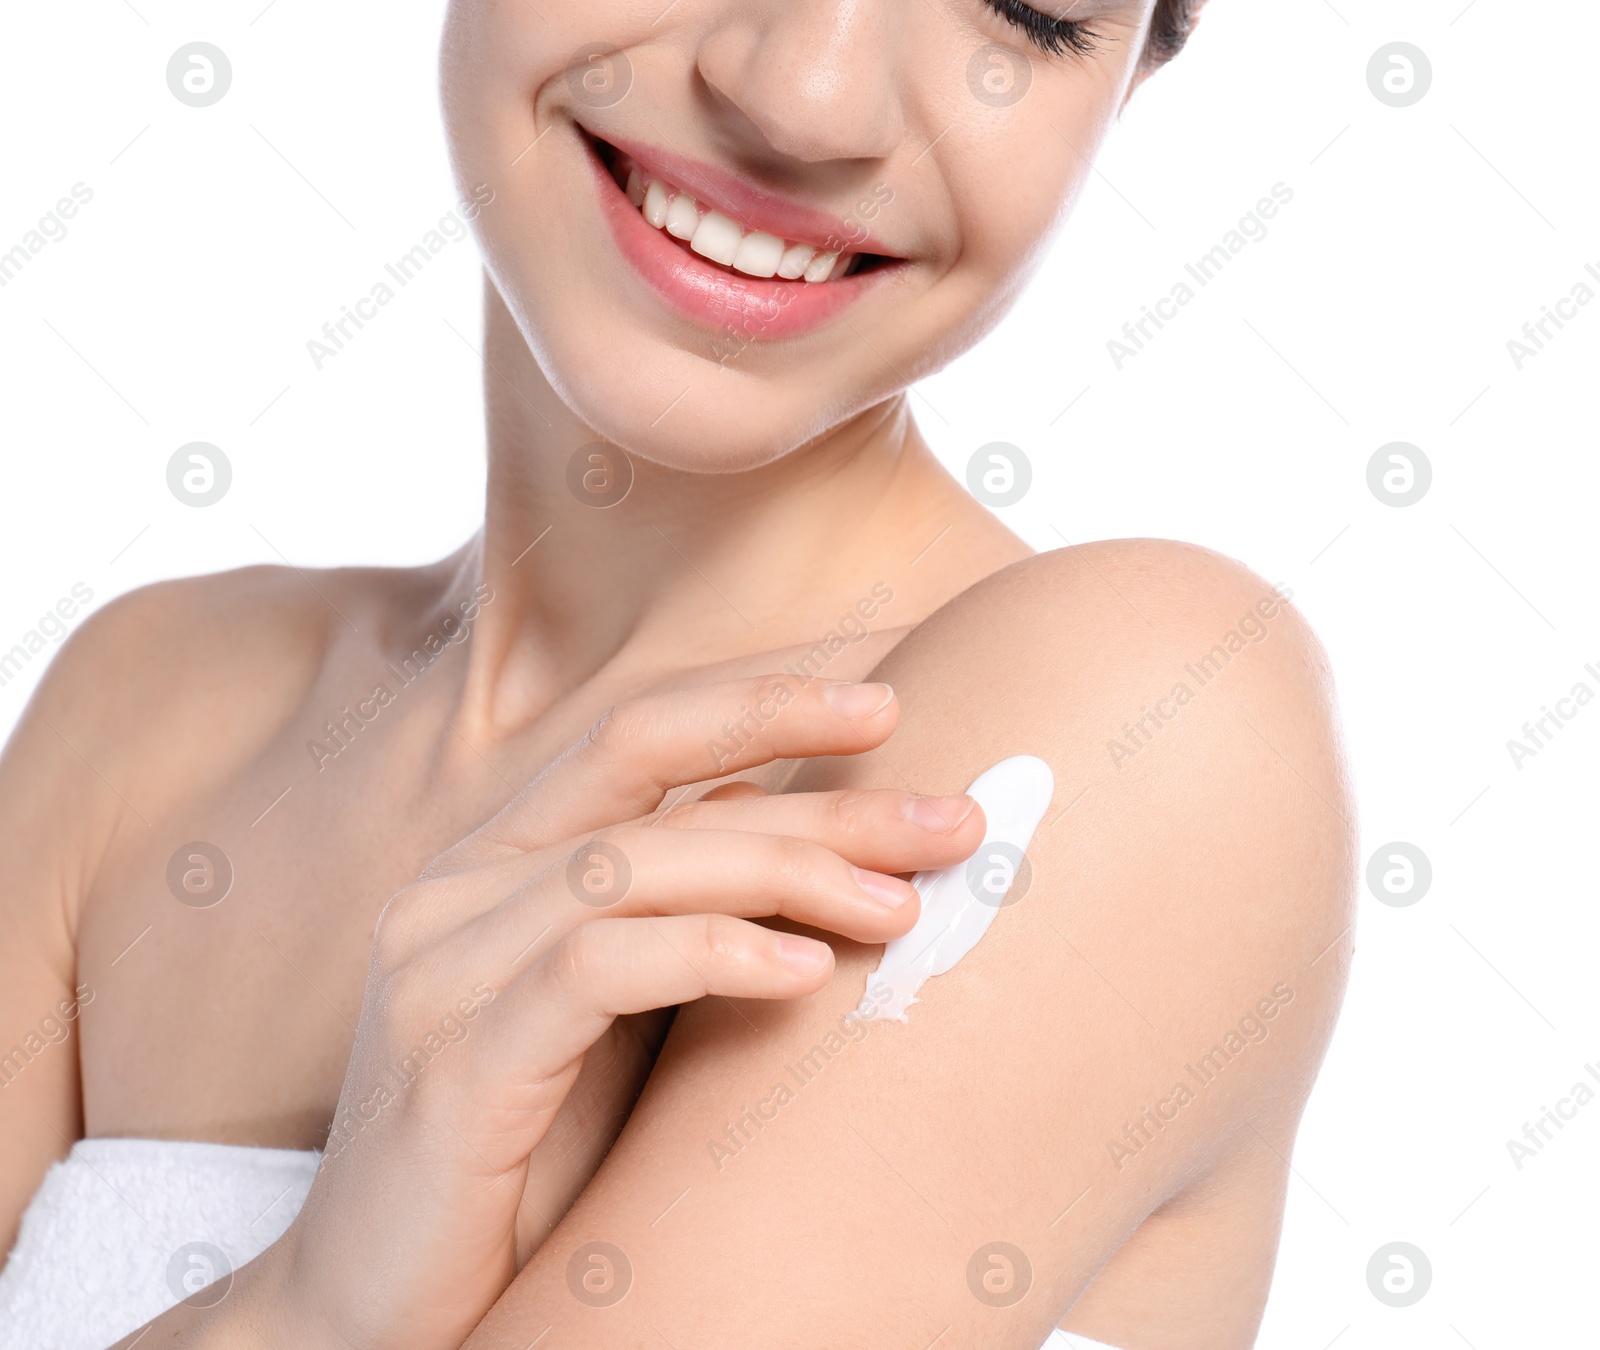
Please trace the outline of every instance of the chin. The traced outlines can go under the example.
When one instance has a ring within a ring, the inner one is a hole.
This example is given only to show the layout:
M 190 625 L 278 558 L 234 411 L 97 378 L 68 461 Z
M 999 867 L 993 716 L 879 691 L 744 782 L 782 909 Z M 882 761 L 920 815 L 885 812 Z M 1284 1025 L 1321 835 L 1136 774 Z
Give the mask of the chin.
M 490 267 L 491 302 L 502 304 L 558 401 L 594 435 L 662 468 L 700 474 L 731 473 L 755 469 L 779 460 L 898 391 L 897 381 L 853 388 L 843 397 L 803 371 L 757 369 L 755 363 L 718 362 L 631 324 L 621 312 L 596 313 L 594 303 L 548 279 L 521 286 Z

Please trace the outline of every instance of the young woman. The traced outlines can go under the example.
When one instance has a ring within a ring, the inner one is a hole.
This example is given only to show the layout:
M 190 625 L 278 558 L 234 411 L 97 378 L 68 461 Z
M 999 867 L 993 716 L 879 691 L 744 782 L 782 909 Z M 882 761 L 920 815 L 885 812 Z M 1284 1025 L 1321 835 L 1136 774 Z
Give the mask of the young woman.
M 1026 1347 L 1050 1344 L 1239 1350 L 1252 1344 L 1271 1276 L 1294 1133 L 1335 1019 L 1349 956 L 1353 834 L 1324 656 L 1281 592 L 1237 564 L 1190 545 L 1124 540 L 1036 555 L 944 472 L 918 436 L 905 390 L 989 329 L 1023 284 L 1125 99 L 1185 41 L 1195 0 L 683 0 L 666 5 L 455 0 L 444 33 L 443 94 L 459 181 L 485 255 L 489 487 L 484 530 L 451 558 L 420 570 L 261 568 L 146 587 L 107 606 L 72 639 L 27 710 L 1 765 L 0 1030 L 12 1045 L 0 1094 L 0 1234 L 20 1234 L 0 1282 L 0 1345 L 188 1347 Z M 898 1019 L 872 1016 L 872 971 L 922 910 L 906 876 L 965 863 L 989 819 L 963 790 L 993 764 L 1025 754 L 1048 764 L 1054 796 L 1007 862 L 987 932 Z

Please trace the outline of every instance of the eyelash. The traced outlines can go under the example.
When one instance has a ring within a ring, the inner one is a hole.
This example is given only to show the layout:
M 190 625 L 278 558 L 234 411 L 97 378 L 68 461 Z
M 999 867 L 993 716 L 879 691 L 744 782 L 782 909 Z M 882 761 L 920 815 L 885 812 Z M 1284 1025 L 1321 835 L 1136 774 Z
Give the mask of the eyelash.
M 1081 21 L 1051 18 L 1019 0 L 983 0 L 984 4 L 1013 27 L 1021 31 L 1035 46 L 1052 55 L 1072 54 L 1081 57 L 1090 56 L 1099 46 L 1099 36 Z

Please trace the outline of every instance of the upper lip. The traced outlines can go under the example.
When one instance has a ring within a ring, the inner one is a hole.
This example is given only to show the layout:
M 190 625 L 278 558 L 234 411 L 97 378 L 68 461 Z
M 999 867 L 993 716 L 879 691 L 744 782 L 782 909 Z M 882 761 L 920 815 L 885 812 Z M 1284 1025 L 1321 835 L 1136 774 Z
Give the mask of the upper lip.
M 833 251 L 891 256 L 887 248 L 860 223 L 779 197 L 726 170 L 687 157 L 677 152 L 612 135 L 589 134 L 621 151 L 646 171 L 689 193 L 698 203 L 724 214 L 747 229 L 762 231 L 795 243 L 802 243 Z

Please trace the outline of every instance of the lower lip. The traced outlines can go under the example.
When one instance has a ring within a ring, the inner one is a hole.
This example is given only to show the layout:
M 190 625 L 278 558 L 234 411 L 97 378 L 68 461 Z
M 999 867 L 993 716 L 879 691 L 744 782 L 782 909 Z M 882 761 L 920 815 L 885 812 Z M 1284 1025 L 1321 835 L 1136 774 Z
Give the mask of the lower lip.
M 896 266 L 892 264 L 826 283 L 757 279 L 734 274 L 706 262 L 648 223 L 621 189 L 588 140 L 580 137 L 597 185 L 601 209 L 620 252 L 643 281 L 672 309 L 687 319 L 747 341 L 791 337 L 817 329 L 854 304 Z

